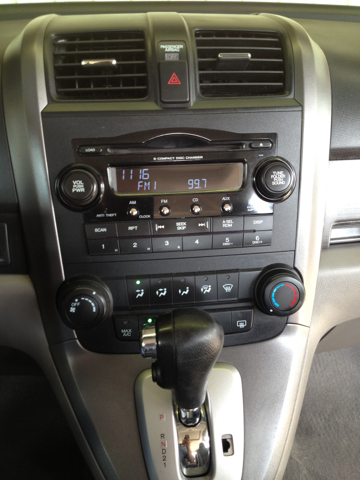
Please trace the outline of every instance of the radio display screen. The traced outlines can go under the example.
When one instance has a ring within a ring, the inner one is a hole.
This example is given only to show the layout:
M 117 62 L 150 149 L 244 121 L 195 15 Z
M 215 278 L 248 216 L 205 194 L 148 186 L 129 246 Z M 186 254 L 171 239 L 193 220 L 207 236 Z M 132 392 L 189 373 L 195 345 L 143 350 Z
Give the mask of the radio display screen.
M 227 192 L 240 190 L 243 184 L 244 170 L 244 166 L 242 162 L 236 163 L 186 164 L 164 165 L 156 165 L 136 167 L 108 167 L 108 176 L 110 187 L 116 195 L 162 195 L 192 193 Z

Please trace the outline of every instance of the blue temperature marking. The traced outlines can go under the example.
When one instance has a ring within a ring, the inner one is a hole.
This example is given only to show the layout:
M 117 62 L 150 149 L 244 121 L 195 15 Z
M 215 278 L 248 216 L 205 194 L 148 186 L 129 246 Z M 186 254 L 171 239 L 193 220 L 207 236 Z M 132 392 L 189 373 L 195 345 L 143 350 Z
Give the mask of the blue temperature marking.
M 286 285 L 282 284 L 281 284 L 277 286 L 272 293 L 272 301 L 276 307 L 277 307 L 281 306 L 276 302 L 275 298 L 275 294 L 277 290 L 278 289 Z

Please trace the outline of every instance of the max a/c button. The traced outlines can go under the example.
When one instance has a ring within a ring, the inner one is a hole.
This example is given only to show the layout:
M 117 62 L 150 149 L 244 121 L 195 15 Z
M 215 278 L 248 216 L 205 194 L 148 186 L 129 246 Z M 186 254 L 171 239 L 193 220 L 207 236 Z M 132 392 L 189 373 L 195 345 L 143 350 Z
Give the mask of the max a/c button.
M 160 63 L 160 77 L 161 101 L 165 103 L 180 103 L 189 101 L 188 72 L 187 61 L 164 61 Z

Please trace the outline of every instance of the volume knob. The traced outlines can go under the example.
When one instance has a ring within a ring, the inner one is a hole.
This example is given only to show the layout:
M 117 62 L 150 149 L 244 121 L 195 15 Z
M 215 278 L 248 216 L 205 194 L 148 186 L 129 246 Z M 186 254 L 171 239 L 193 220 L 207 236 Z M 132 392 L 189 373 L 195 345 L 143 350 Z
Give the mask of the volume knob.
M 56 182 L 56 190 L 60 198 L 65 205 L 75 210 L 80 210 L 87 209 L 98 201 L 103 191 L 104 186 L 98 173 L 93 169 L 87 166 L 77 165 L 68 167 L 60 173 Z

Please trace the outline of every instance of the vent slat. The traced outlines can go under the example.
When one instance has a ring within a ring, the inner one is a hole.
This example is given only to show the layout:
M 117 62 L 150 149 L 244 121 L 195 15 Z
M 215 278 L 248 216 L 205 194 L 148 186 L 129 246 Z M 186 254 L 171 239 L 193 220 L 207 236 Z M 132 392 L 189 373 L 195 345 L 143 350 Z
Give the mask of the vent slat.
M 54 67 L 59 67 L 57 68 L 66 67 L 79 67 L 83 68 L 83 66 L 80 61 L 76 63 L 66 63 L 54 64 Z M 121 61 L 117 62 L 117 65 L 145 65 L 146 63 L 146 61 Z M 111 66 L 110 68 L 112 69 L 115 68 Z M 88 69 L 92 67 L 86 67 Z M 106 67 L 104 68 L 108 68 L 110 67 Z
M 130 43 L 143 42 L 143 38 L 138 37 L 140 38 L 128 39 L 119 39 L 87 40 L 70 40 L 62 39 L 56 40 L 54 41 L 54 45 L 60 46 L 69 45 L 83 45 L 94 44 L 98 45 L 116 43 Z
M 132 86 L 130 87 L 98 87 L 82 88 L 83 91 L 99 91 L 126 90 L 142 90 L 147 87 L 145 87 L 137 86 L 139 87 Z M 58 89 L 58 91 L 62 92 L 66 92 L 77 91 L 77 88 L 61 88 L 63 89 Z
M 214 46 L 198 46 L 197 49 L 198 51 L 205 50 L 212 50 L 214 49 L 219 50 L 223 49 L 232 50 L 255 50 L 268 51 L 266 50 L 273 51 L 282 51 L 282 49 L 278 47 L 268 47 L 248 46 L 225 46 L 227 45 L 221 46 L 216 46 L 218 45 Z
M 200 92 L 204 97 L 231 97 L 269 95 L 283 95 L 285 91 L 284 53 L 278 33 L 268 32 L 232 30 L 219 30 L 205 31 L 195 31 L 196 44 L 198 57 L 199 80 Z M 250 53 L 251 57 L 250 61 L 246 64 L 240 62 L 238 67 L 235 60 L 229 60 L 228 65 L 225 60 L 218 61 L 218 53 Z
M 94 79 L 103 78 L 103 75 L 90 75 L 92 76 L 84 75 L 75 75 L 73 76 L 69 75 L 71 76 L 65 76 L 55 77 L 55 80 L 62 79 L 87 79 L 91 78 Z M 136 74 L 118 74 L 111 75 L 111 78 L 131 78 L 136 76 L 137 77 L 147 77 L 147 74 L 143 73 L 140 73 Z
M 64 56 L 62 55 L 70 56 L 74 55 L 78 56 L 87 55 L 97 55 L 106 54 L 108 55 L 113 54 L 134 53 L 145 53 L 145 49 L 127 49 L 105 50 L 99 50 L 93 49 L 95 50 L 83 50 L 66 52 L 65 54 L 62 52 L 54 52 L 55 57 L 56 56 Z
M 73 34 L 58 35 L 53 42 L 54 76 L 57 95 L 61 99 L 75 100 L 80 99 L 113 99 L 136 100 L 146 98 L 148 91 L 148 79 L 145 44 L 145 38 L 143 32 L 135 31 L 119 31 L 117 32 L 88 32 Z M 116 59 L 116 65 L 81 65 L 82 60 L 105 60 L 110 59 Z

